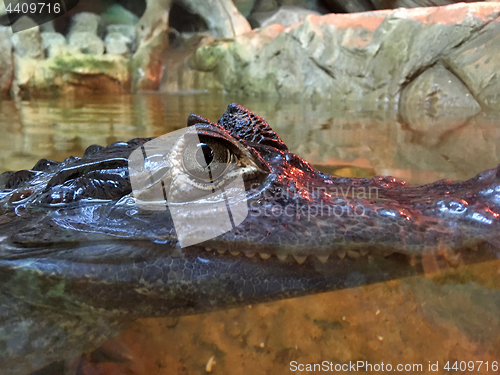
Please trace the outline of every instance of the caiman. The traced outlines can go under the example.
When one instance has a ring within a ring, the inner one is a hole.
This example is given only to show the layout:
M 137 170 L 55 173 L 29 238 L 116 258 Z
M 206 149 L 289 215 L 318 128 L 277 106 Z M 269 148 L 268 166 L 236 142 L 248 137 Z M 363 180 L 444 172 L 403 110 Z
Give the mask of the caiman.
M 71 157 L 61 162 L 42 159 L 32 169 L 3 173 L 0 178 L 0 373 L 5 374 L 24 374 L 95 348 L 105 339 L 117 333 L 123 325 L 137 318 L 188 314 L 372 283 L 419 273 L 427 256 L 452 265 L 498 257 L 500 218 L 500 168 L 488 170 L 467 181 L 459 182 L 444 180 L 421 186 L 413 186 L 392 177 L 354 178 L 335 177 L 316 170 L 307 161 L 292 153 L 265 120 L 236 104 L 231 104 L 216 124 L 195 114 L 189 116 L 186 134 L 199 136 L 199 143 L 178 142 L 174 155 L 179 160 L 160 162 L 167 152 L 159 147 L 143 157 L 163 184 L 170 184 L 170 194 L 181 208 L 215 187 L 221 188 L 237 177 L 244 181 L 244 194 L 233 199 L 246 202 L 248 214 L 242 222 L 213 238 L 185 247 L 181 247 L 170 209 L 144 209 L 137 203 L 147 199 L 147 191 L 134 191 L 131 180 L 130 156 L 134 150 L 143 148 L 153 139 L 135 139 L 106 146 L 90 146 L 81 158 Z M 203 205 L 192 213 L 193 221 L 186 224 L 196 234 L 195 224 L 205 215 Z M 197 170 L 211 170 L 210 181 L 201 178 Z M 207 228 L 217 225 L 208 219 L 201 223 Z M 148 204 L 168 205 L 150 198 Z

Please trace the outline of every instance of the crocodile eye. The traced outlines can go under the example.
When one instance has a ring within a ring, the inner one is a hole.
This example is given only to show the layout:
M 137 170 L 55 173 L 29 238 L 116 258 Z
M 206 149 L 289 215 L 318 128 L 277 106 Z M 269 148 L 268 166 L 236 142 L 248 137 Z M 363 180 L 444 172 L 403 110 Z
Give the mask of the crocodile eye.
M 235 156 L 229 148 L 220 140 L 203 136 L 199 136 L 199 141 L 188 143 L 185 147 L 183 153 L 183 164 L 185 171 L 195 178 L 207 182 L 212 182 L 221 177 L 236 160 Z

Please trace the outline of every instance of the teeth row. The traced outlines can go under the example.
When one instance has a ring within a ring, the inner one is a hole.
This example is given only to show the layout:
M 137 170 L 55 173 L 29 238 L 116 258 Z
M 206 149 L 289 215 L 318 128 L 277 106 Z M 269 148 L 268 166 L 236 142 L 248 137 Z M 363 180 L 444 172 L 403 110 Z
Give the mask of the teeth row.
M 337 255 L 340 259 L 344 259 L 347 256 L 353 259 L 358 259 L 367 255 L 370 252 L 366 249 L 362 249 L 358 250 L 341 250 L 337 251 Z M 300 264 L 304 263 L 308 255 L 292 255 L 295 260 Z M 325 263 L 329 260 L 329 255 L 315 255 L 321 263 Z M 251 251 L 243 251 L 244 255 L 249 258 L 255 257 L 256 253 Z M 258 253 L 260 257 L 265 260 L 269 259 L 272 255 L 269 253 Z M 276 257 L 281 261 L 285 261 L 289 255 L 284 254 L 280 254 Z M 234 256 L 239 256 L 240 251 L 237 250 L 228 252 Z M 220 254 L 224 254 L 227 250 L 221 250 L 217 249 L 216 251 Z M 204 249 L 207 251 L 213 251 L 213 249 L 208 247 Z
M 293 257 L 299 264 L 303 264 L 307 258 L 307 256 L 292 255 Z M 323 256 L 316 256 L 322 263 L 327 263 L 329 256 L 324 254 Z M 246 257 L 250 258 L 254 257 L 257 253 L 250 251 L 244 251 L 243 253 Z M 269 259 L 272 255 L 269 253 L 258 253 L 260 257 L 265 260 Z M 285 261 L 289 255 L 285 254 L 280 254 L 276 257 L 281 261 Z M 239 256 L 241 251 L 229 251 L 230 254 L 234 256 Z M 227 250 L 222 250 L 216 249 L 217 253 L 224 254 Z M 204 249 L 209 252 L 213 251 L 214 249 L 208 247 Z

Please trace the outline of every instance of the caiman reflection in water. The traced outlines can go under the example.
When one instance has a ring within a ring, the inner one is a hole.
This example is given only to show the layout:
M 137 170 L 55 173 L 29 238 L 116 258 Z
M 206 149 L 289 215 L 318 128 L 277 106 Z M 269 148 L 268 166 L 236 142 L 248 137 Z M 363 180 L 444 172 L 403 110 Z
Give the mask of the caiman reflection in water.
M 30 170 L 4 173 L 0 178 L 0 283 L 0 367 L 3 374 L 22 374 L 93 349 L 118 331 L 122 325 L 137 318 L 188 314 L 366 284 L 414 274 L 421 271 L 421 260 L 431 257 L 452 266 L 497 257 L 500 195 L 500 168 L 488 170 L 467 181 L 457 182 L 445 180 L 415 188 L 391 177 L 359 178 L 338 178 L 318 172 L 304 160 L 290 152 L 266 121 L 236 104 L 231 104 L 217 124 L 193 114 L 187 119 L 192 133 L 200 133 L 211 150 L 203 150 L 210 163 L 217 163 L 217 154 L 208 151 L 222 150 L 230 166 L 238 166 L 246 188 L 245 198 L 249 211 L 247 218 L 232 230 L 202 243 L 181 249 L 169 210 L 137 210 L 131 187 L 128 164 L 130 153 L 151 139 L 137 139 L 104 147 L 90 146 L 82 158 L 70 158 L 61 163 L 42 159 Z M 183 163 L 176 172 L 184 172 L 176 191 L 195 194 L 206 185 L 192 170 L 182 171 Z M 194 160 L 199 156 L 189 147 L 178 150 L 182 160 Z M 229 172 L 225 169 L 214 177 L 215 183 L 223 187 Z M 156 173 L 170 173 L 160 168 Z

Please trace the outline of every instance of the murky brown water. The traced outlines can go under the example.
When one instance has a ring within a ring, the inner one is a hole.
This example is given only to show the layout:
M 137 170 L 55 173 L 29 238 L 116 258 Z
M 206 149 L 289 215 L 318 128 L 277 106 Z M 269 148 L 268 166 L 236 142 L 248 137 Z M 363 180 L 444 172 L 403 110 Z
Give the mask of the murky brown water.
M 129 362 L 121 364 L 102 364 L 84 370 L 86 374 L 147 374 L 205 374 L 208 359 L 214 356 L 213 374 L 290 374 L 290 360 L 303 364 L 325 361 L 343 364 L 352 361 L 366 361 L 372 364 L 422 364 L 422 371 L 409 371 L 405 373 L 448 373 L 444 368 L 447 361 L 489 361 L 491 367 L 470 373 L 493 374 L 492 361 L 500 361 L 500 261 L 464 267 L 438 275 L 428 275 L 307 297 L 175 319 L 145 319 L 137 322 L 116 340 L 128 347 Z M 417 183 L 425 183 L 442 178 L 465 179 L 500 163 L 500 115 L 479 114 L 473 118 L 427 119 L 431 126 L 401 123 L 393 111 L 366 111 L 344 110 L 327 103 L 319 105 L 282 103 L 245 98 L 241 99 L 209 95 L 156 95 L 150 95 L 31 101 L 27 102 L 0 102 L 0 171 L 29 168 L 41 157 L 60 160 L 70 155 L 80 155 L 89 144 L 107 144 L 136 137 L 157 136 L 184 126 L 187 115 L 192 111 L 216 121 L 230 101 L 237 101 L 266 118 L 293 151 L 326 171 L 343 174 L 392 175 Z M 429 371 L 429 363 L 439 362 L 439 371 Z M 460 370 L 451 373 L 469 373 Z

